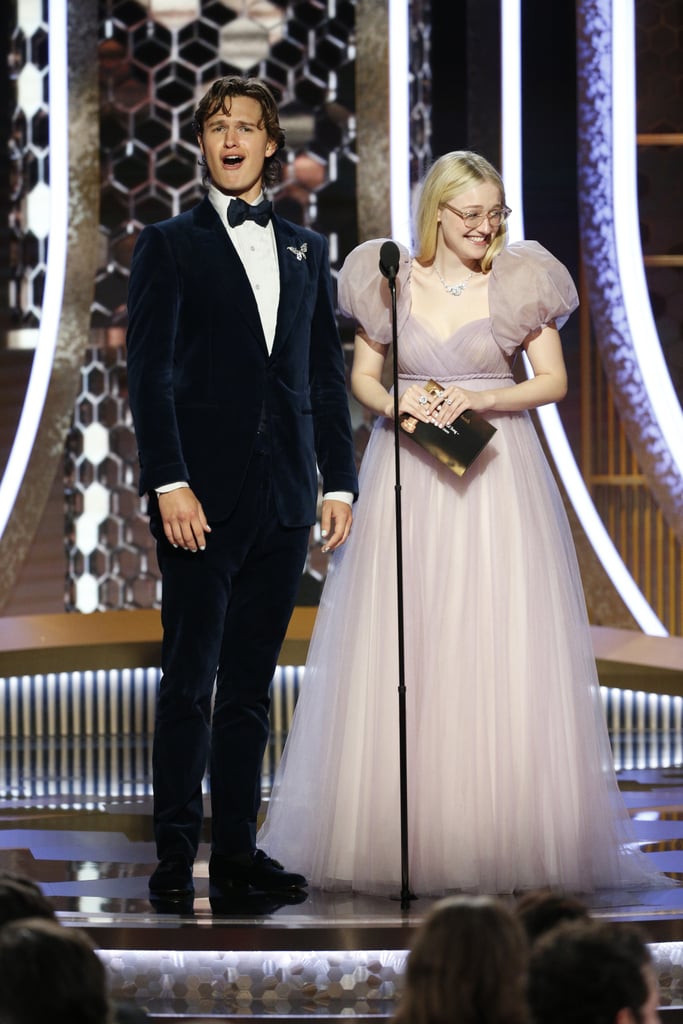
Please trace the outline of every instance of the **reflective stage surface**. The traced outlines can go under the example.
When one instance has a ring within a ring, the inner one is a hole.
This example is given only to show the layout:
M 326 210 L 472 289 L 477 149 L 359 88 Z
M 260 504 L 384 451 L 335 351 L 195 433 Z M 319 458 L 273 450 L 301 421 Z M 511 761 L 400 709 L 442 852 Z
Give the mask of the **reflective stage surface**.
M 186 908 L 151 906 L 146 885 L 154 865 L 147 743 L 117 744 L 114 751 L 103 737 L 93 737 L 58 755 L 74 772 L 51 774 L 57 755 L 48 742 L 30 750 L 5 751 L 5 766 L 14 764 L 12 785 L 5 776 L 4 798 L 0 803 L 0 867 L 21 871 L 40 882 L 65 924 L 84 927 L 96 942 L 109 969 L 114 994 L 143 1006 L 152 1017 L 317 1016 L 388 1016 L 394 1012 L 412 931 L 431 904 L 422 898 L 402 907 L 398 891 L 395 900 L 312 891 L 298 903 L 254 895 L 237 903 L 211 898 L 208 882 L 208 846 L 203 843 L 195 870 L 196 899 Z M 620 785 L 636 823 L 638 839 L 661 871 L 683 880 L 683 767 L 627 768 L 619 772 Z M 662 986 L 662 1005 L 683 1007 L 683 886 L 667 890 L 598 893 L 585 899 L 596 915 L 640 922 L 654 948 Z M 92 792 L 87 792 L 88 773 L 76 769 L 89 764 Z

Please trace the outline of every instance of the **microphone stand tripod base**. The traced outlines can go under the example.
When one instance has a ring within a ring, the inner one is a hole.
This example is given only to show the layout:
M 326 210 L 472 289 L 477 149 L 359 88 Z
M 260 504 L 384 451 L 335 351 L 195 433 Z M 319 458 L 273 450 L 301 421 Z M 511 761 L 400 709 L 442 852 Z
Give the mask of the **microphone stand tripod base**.
M 402 890 L 399 895 L 395 895 L 390 897 L 391 900 L 396 902 L 400 900 L 402 910 L 408 910 L 411 901 L 415 901 L 419 898 L 411 890 Z

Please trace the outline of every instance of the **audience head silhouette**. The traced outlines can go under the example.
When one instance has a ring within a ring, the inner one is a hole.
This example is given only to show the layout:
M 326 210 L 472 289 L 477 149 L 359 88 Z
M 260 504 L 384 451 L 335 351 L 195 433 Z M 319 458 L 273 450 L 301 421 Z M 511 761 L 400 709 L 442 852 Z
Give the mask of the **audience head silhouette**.
M 658 1020 L 658 986 L 649 951 L 640 931 L 634 926 L 625 923 L 594 921 L 575 921 L 562 924 L 541 937 L 532 949 L 529 972 L 528 995 L 533 1024 L 655 1024 Z
M 41 918 L 56 920 L 56 916 L 53 906 L 37 884 L 28 879 L 23 878 L 17 875 L 2 873 L 0 877 L 0 927 L 12 921 L 28 918 Z
M 590 920 L 589 913 L 585 904 L 576 897 L 552 890 L 545 889 L 526 892 L 516 903 L 516 913 L 531 943 L 561 923 L 572 920 Z
M 0 1021 L 4 1024 L 108 1024 L 112 1020 L 108 996 L 105 969 L 87 935 L 78 929 L 62 927 L 59 923 L 43 918 L 29 918 L 8 923 L 0 928 Z
M 523 930 L 513 913 L 499 899 L 480 897 L 450 897 L 436 903 L 418 930 L 407 964 L 404 994 L 396 1018 L 396 1024 L 523 1024 L 527 1018 L 524 991 L 526 977 L 527 943 Z

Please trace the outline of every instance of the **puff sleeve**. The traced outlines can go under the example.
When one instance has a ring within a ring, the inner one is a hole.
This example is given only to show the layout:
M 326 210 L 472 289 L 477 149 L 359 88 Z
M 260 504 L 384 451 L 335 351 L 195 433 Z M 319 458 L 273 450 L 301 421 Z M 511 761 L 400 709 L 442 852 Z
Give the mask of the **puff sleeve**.
M 373 239 L 359 245 L 347 257 L 338 275 L 338 304 L 343 314 L 357 321 L 371 339 L 381 344 L 390 344 L 392 340 L 391 309 L 391 295 L 388 282 L 379 271 L 379 256 L 381 247 L 387 239 Z M 396 282 L 397 328 L 400 332 L 410 313 L 410 301 L 409 284 L 411 269 L 411 260 L 407 249 L 399 244 L 400 260 Z
M 489 287 L 489 306 L 493 335 L 500 348 L 510 356 L 515 352 L 529 333 L 552 321 L 560 328 L 579 304 L 575 285 L 567 269 L 545 248 L 535 241 L 521 241 L 508 246 L 494 259 Z

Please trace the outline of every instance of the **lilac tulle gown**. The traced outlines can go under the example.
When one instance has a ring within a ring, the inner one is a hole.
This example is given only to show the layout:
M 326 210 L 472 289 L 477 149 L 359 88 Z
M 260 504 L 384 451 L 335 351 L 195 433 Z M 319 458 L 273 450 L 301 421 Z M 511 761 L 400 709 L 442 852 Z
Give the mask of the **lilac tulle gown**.
M 486 414 L 497 430 L 489 446 L 461 479 L 406 437 L 401 438 L 401 455 L 410 884 L 415 893 L 436 895 L 455 890 L 503 893 L 548 885 L 576 892 L 659 884 L 646 856 L 637 849 L 613 769 L 577 560 L 562 501 L 528 412 Z M 307 875 L 312 886 L 377 893 L 397 892 L 401 884 L 396 563 L 393 422 L 378 419 L 364 456 L 351 538 L 331 559 L 293 724 L 258 841 L 267 853 Z M 536 242 L 509 245 L 495 260 L 489 279 L 489 317 L 471 322 L 443 340 L 411 314 L 411 260 L 403 249 L 397 286 L 400 388 L 433 378 L 444 384 L 455 381 L 472 390 L 513 386 L 511 363 L 527 333 L 553 319 L 560 327 L 578 303 L 575 288 L 565 268 Z M 378 343 L 392 342 L 388 285 L 378 273 L 379 240 L 352 251 L 340 274 L 340 304 Z

